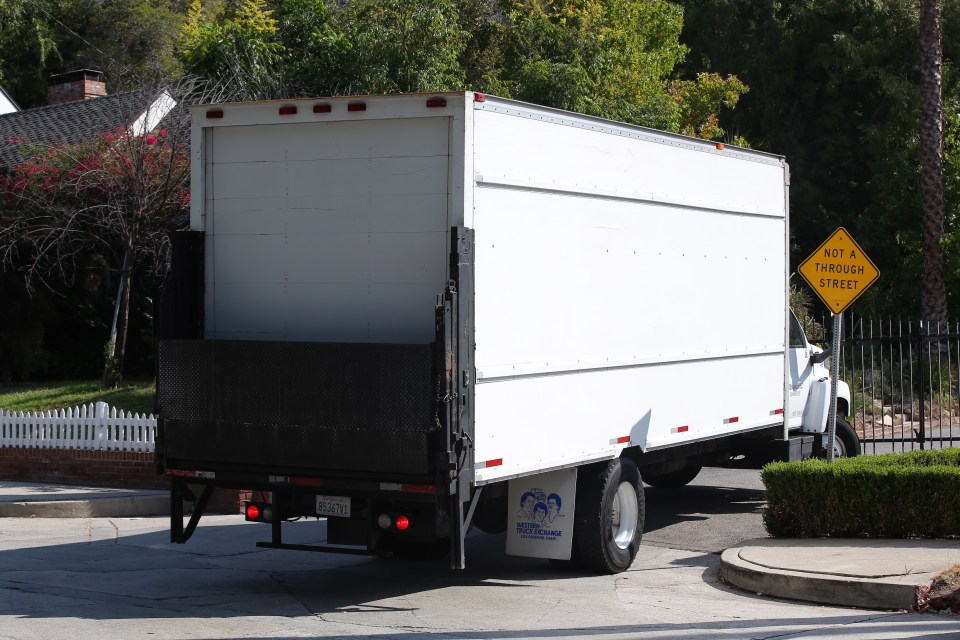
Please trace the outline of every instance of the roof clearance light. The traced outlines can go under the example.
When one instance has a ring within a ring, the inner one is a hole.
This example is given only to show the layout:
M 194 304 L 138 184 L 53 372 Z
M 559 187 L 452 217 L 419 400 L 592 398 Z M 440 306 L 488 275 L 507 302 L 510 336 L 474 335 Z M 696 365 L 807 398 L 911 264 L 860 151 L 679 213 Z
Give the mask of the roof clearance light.
M 410 524 L 409 517 L 402 515 L 398 515 L 395 520 L 395 525 L 398 531 L 404 531 L 408 529 Z
M 206 112 L 206 119 L 222 119 L 224 116 L 224 112 L 221 110 L 211 110 Z
M 441 108 L 447 106 L 447 102 L 445 98 L 439 97 L 435 97 L 427 100 L 426 105 L 429 108 Z
M 366 111 L 366 103 L 362 102 L 353 102 L 348 105 L 348 112 L 361 112 Z
M 284 106 L 279 108 L 279 115 L 295 115 L 297 112 L 297 106 Z
M 260 515 L 260 511 L 259 507 L 255 504 L 248 504 L 245 512 L 247 520 L 257 520 Z
M 716 149 L 722 151 L 726 148 L 725 147 L 724 143 L 716 143 Z
M 475 92 L 474 97 L 475 102 L 483 103 L 486 99 L 485 95 L 481 93 L 476 93 Z
M 329 104 L 323 103 L 325 104 L 317 104 L 313 106 L 313 113 L 330 113 L 332 110 L 332 106 Z

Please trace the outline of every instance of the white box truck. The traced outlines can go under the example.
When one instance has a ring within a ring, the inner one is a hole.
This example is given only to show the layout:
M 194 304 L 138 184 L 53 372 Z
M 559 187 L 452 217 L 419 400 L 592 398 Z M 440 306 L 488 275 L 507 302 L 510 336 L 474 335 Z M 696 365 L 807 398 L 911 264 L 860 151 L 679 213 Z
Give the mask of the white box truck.
M 247 504 L 247 519 L 271 523 L 270 548 L 306 548 L 283 542 L 283 522 L 306 516 L 326 520 L 325 543 L 308 549 L 346 553 L 393 554 L 448 545 L 452 567 L 464 567 L 467 528 L 507 532 L 507 551 L 608 572 L 623 571 L 633 562 L 644 526 L 643 480 L 656 487 L 689 483 L 704 464 L 753 463 L 815 455 L 826 427 L 829 380 L 818 349 L 808 344 L 788 306 L 788 168 L 782 157 L 469 92 L 454 93 L 204 105 L 193 108 L 191 230 L 176 234 L 162 305 L 158 347 L 158 470 L 171 477 L 171 538 L 184 543 L 193 532 L 214 488 L 253 489 L 272 497 Z M 850 455 L 859 450 L 856 435 L 841 418 L 837 446 Z M 849 390 L 840 384 L 838 416 L 848 415 Z M 186 526 L 183 499 L 196 501 Z

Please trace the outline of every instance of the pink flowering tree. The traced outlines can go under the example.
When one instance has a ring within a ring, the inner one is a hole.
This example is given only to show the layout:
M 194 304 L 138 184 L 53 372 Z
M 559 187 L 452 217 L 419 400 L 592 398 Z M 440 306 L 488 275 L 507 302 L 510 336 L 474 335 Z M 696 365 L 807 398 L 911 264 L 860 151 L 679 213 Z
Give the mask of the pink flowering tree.
M 82 264 L 93 254 L 108 256 L 119 271 L 118 286 L 111 330 L 105 345 L 104 388 L 116 387 L 121 380 L 130 313 L 130 289 L 135 266 L 146 266 L 161 274 L 167 258 L 169 232 L 186 225 L 189 196 L 189 160 L 185 149 L 178 146 L 165 130 L 136 136 L 119 129 L 78 144 L 28 148 L 28 159 L 0 180 L 0 255 L 7 264 L 23 268 L 29 289 L 41 283 L 54 288 L 56 284 L 72 282 Z

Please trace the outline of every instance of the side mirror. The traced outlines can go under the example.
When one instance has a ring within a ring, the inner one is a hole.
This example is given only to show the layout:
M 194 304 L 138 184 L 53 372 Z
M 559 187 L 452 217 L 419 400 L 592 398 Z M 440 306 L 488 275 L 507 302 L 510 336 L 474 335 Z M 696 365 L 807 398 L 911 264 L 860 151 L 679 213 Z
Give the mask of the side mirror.
M 831 356 L 830 352 L 822 351 L 823 352 L 811 354 L 809 359 L 810 365 L 819 364 L 823 362 Z

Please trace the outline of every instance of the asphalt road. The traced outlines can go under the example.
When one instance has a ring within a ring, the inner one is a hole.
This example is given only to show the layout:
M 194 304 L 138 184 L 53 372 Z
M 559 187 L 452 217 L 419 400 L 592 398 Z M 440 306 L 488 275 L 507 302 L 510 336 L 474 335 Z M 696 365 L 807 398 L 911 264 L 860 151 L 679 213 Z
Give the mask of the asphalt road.
M 824 639 L 960 638 L 960 626 L 955 617 L 855 610 L 781 601 L 729 588 L 717 581 L 718 549 L 728 540 L 755 533 L 760 522 L 756 472 L 708 471 L 684 492 L 650 491 L 650 518 L 644 546 L 630 570 L 617 576 L 594 576 L 553 570 L 545 561 L 504 556 L 504 536 L 470 535 L 467 570 L 453 573 L 445 564 L 260 549 L 253 544 L 270 536 L 267 526 L 243 522 L 239 516 L 207 516 L 188 545 L 170 545 L 166 518 L 126 519 L 0 519 L 0 638 L 7 640 L 135 638 L 342 638 L 478 640 L 563 638 L 692 640 L 701 638 Z M 314 543 L 324 538 L 324 523 L 312 521 L 293 524 L 284 534 L 289 542 Z
M 643 542 L 661 547 L 709 553 L 719 553 L 746 540 L 768 536 L 762 522 L 763 488 L 759 470 L 744 470 L 705 468 L 689 486 L 678 489 L 660 489 L 649 487 L 645 489 L 647 514 Z

